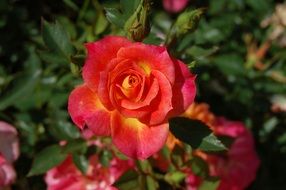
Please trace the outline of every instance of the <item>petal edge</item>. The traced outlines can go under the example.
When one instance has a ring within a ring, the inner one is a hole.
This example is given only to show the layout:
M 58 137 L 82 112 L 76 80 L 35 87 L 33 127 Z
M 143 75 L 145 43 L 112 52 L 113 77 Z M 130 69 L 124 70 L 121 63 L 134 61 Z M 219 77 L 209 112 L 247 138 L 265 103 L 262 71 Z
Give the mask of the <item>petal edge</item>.
M 128 156 L 132 158 L 145 159 L 158 151 L 162 148 L 166 141 L 168 135 L 169 129 L 169 123 L 164 123 L 160 125 L 154 126 L 148 126 L 142 123 L 138 120 L 134 118 L 126 118 L 121 115 L 116 111 L 112 116 L 111 131 L 113 142 L 119 150 Z
M 81 129 L 86 125 L 92 130 L 94 134 L 99 135 L 110 135 L 110 114 L 105 108 L 100 101 L 95 93 L 89 89 L 86 85 L 82 85 L 77 87 L 76 87 L 71 93 L 69 97 L 68 106 L 68 111 L 74 123 Z

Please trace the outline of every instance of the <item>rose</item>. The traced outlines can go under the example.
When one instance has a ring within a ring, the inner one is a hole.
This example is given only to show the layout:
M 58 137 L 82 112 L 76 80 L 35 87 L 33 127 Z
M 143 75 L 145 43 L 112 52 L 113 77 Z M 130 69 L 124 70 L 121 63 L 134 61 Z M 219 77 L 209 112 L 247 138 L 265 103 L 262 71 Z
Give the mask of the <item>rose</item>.
M 218 156 L 207 155 L 205 158 L 209 165 L 210 171 L 210 175 L 215 176 L 220 176 L 221 181 L 218 187 L 219 190 L 238 189 L 245 189 L 254 180 L 256 176 L 256 172 L 259 166 L 260 162 L 257 155 L 255 151 L 254 142 L 253 138 L 250 132 L 246 128 L 243 123 L 235 121 L 229 121 L 224 118 L 220 117 L 216 119 L 217 123 L 214 128 L 214 133 L 217 135 L 223 135 L 233 137 L 234 141 L 226 155 L 222 157 L 218 155 Z
M 83 74 L 84 84 L 75 88 L 70 95 L 68 105 L 68 110 L 74 123 L 81 129 L 86 125 L 97 135 L 111 136 L 114 143 L 120 151 L 131 157 L 143 159 L 148 157 L 159 150 L 165 144 L 169 129 L 168 119 L 173 116 L 180 114 L 192 103 L 195 95 L 195 89 L 194 76 L 189 71 L 185 64 L 180 61 L 170 57 L 165 47 L 150 45 L 146 45 L 142 43 L 133 43 L 122 37 L 110 36 L 96 42 L 86 44 L 88 55 L 83 70 Z
M 121 160 L 115 157 L 109 162 L 109 167 L 105 167 L 101 165 L 97 155 L 92 155 L 89 160 L 89 165 L 86 174 L 82 174 L 77 168 L 72 161 L 72 157 L 68 156 L 66 160 L 58 166 L 51 169 L 47 172 L 45 177 L 45 181 L 48 187 L 47 190 L 108 190 L 116 190 L 117 188 L 111 186 L 121 175 L 129 169 L 134 168 L 134 163 L 130 160 Z
M 200 120 L 209 126 L 214 133 L 219 136 L 227 136 L 233 138 L 233 142 L 231 145 L 229 150 L 224 154 L 208 154 L 194 149 L 193 154 L 200 157 L 207 162 L 209 169 L 209 176 L 219 177 L 220 181 L 217 189 L 219 190 L 238 189 L 236 190 L 244 189 L 255 179 L 257 170 L 260 162 L 257 155 L 255 151 L 254 142 L 253 138 L 251 134 L 244 125 L 243 123 L 235 121 L 230 121 L 222 117 L 217 117 L 209 111 L 209 106 L 204 103 L 193 103 L 186 111 L 183 116 L 188 118 Z M 184 171 L 187 176 L 186 181 L 186 185 L 187 189 L 199 189 L 202 180 L 197 180 L 200 178 L 194 174 L 191 170 Z
M 220 181 L 217 188 L 219 190 L 241 190 L 247 188 L 254 179 L 255 179 L 257 170 L 260 162 L 255 151 L 253 139 L 250 132 L 246 129 L 244 125 L 240 122 L 229 121 L 223 118 L 217 118 L 217 124 L 213 127 L 215 135 L 223 135 L 233 137 L 234 141 L 231 146 L 229 151 L 225 155 L 219 154 L 217 155 L 213 154 L 209 154 L 199 151 L 195 151 L 195 155 L 200 157 L 208 163 L 209 169 L 209 175 L 215 177 L 219 177 Z M 201 182 L 200 178 L 190 171 L 185 173 L 187 174 L 187 179 L 199 179 L 194 181 L 192 180 L 186 180 L 186 186 L 190 189 L 199 189 Z
M 15 179 L 16 178 L 16 174 L 12 165 L 13 162 L 18 158 L 19 154 L 19 145 L 17 136 L 17 132 L 15 128 L 9 124 L 5 122 L 0 121 L 0 190 L 2 186 L 3 187 L 10 185 Z
M 164 9 L 170 12 L 175 13 L 182 11 L 187 5 L 189 1 L 190 0 L 163 0 L 163 3 Z
M 16 178 L 16 174 L 12 165 L 0 154 L 0 188 L 9 185 L 14 182 L 15 178 Z
M 208 163 L 209 169 L 209 176 L 219 177 L 220 182 L 217 188 L 219 190 L 230 190 L 228 189 L 238 190 L 245 189 L 254 180 L 256 176 L 256 172 L 259 166 L 260 162 L 255 151 L 255 149 L 252 135 L 245 127 L 243 123 L 234 121 L 229 121 L 219 116 L 216 120 L 216 124 L 212 126 L 212 129 L 216 135 L 221 135 L 228 136 L 234 138 L 234 141 L 231 146 L 228 152 L 227 151 L 224 155 L 220 154 L 216 155 L 214 154 L 208 154 L 197 150 L 194 154 L 200 157 Z M 195 175 L 189 172 L 188 176 L 193 176 Z M 197 184 L 198 186 L 201 184 Z

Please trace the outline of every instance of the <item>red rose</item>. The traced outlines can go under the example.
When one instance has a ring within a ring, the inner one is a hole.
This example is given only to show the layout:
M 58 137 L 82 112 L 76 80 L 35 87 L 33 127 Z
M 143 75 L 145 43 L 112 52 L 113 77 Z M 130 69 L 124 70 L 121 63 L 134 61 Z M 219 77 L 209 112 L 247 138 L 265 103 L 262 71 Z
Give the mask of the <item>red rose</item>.
M 111 135 L 113 142 L 117 147 L 121 151 L 130 157 L 144 159 L 156 152 L 164 145 L 168 134 L 168 119 L 184 112 L 187 107 L 193 102 L 196 90 L 194 81 L 195 77 L 191 74 L 185 64 L 180 61 L 170 57 L 165 47 L 151 45 L 147 45 L 142 43 L 133 43 L 122 37 L 110 36 L 96 42 L 86 44 L 88 54 L 87 59 L 83 68 L 83 74 L 84 84 L 74 89 L 69 98 L 68 109 L 72 119 L 77 126 L 82 129 L 85 125 L 92 130 L 94 134 L 107 136 Z

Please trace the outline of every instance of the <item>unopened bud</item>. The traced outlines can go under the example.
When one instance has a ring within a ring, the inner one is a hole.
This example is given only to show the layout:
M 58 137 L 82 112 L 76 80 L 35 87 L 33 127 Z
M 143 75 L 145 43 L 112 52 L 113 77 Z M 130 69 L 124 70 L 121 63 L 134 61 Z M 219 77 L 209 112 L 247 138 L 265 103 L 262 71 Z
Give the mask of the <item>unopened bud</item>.
M 205 8 L 202 8 L 191 11 L 187 11 L 181 14 L 178 18 L 175 24 L 176 26 L 176 34 L 177 36 L 185 34 L 188 32 L 192 32 L 197 28 L 199 21 L 201 17 L 205 11 Z
M 133 14 L 129 18 L 126 22 L 124 28 L 127 33 L 128 37 L 128 38 L 134 41 L 141 41 L 149 34 L 150 30 L 150 26 L 148 17 L 148 13 L 150 8 L 150 5 L 149 0 L 141 0 L 137 8 Z

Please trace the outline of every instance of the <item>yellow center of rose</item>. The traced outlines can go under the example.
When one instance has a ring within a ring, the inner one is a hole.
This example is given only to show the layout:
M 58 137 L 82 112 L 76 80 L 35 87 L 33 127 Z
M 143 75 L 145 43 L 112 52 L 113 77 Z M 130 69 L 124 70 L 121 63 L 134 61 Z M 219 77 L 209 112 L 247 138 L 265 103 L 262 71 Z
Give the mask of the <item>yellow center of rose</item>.
M 140 84 L 141 80 L 139 77 L 139 76 L 132 74 L 128 74 L 123 80 L 120 88 L 124 95 L 129 98 L 132 99 L 136 98 L 136 97 L 138 94 L 140 88 Z
M 136 85 L 137 85 L 139 81 L 137 76 L 132 75 L 128 75 L 123 81 L 122 83 L 122 87 L 126 90 L 130 90 L 128 89 L 136 87 Z
M 138 63 L 138 66 L 142 68 L 147 75 L 150 75 L 151 71 L 151 69 L 148 63 L 144 61 L 142 61 Z

